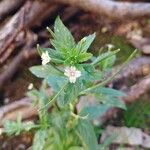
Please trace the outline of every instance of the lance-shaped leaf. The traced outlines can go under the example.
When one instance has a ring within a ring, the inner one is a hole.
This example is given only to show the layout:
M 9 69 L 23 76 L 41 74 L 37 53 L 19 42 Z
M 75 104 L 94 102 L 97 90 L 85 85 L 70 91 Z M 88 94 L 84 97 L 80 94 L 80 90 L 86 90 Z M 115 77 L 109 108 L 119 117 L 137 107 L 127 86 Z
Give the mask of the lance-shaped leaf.
M 85 37 L 79 41 L 76 47 L 77 50 L 81 53 L 82 53 L 86 52 L 92 43 L 95 38 L 96 34 L 94 33 L 90 35 Z
M 100 104 L 96 106 L 87 106 L 82 109 L 79 114 L 79 115 L 84 116 L 88 116 L 86 117 L 90 120 L 96 119 L 96 118 L 101 116 L 111 107 L 109 106 L 104 104 Z
M 60 107 L 62 107 L 70 103 L 71 101 L 72 103 L 75 99 L 76 101 L 76 99 L 79 94 L 80 90 L 80 86 L 78 84 L 74 84 L 68 83 L 66 87 L 62 93 L 62 95 L 61 93 L 57 100 L 58 103 Z
M 40 65 L 38 66 L 29 67 L 31 68 L 29 70 L 36 76 L 39 78 L 45 78 L 46 79 L 50 76 L 62 76 L 62 73 L 53 67 L 54 66 L 48 65 L 43 65 L 45 66 L 42 65 Z
M 104 95 L 104 96 L 117 97 L 121 97 L 125 96 L 125 93 L 121 92 L 121 91 L 106 87 L 98 87 L 90 91 L 90 93 Z
M 117 50 L 113 51 L 111 51 L 107 52 L 100 55 L 92 62 L 93 65 L 97 65 L 98 64 L 105 59 L 110 57 L 114 55 L 120 51 L 120 49 Z
M 69 50 L 70 50 L 75 46 L 75 42 L 73 37 L 69 30 L 68 30 L 62 22 L 58 16 L 56 20 L 55 21 L 54 28 L 54 32 L 53 37 L 55 38 L 51 40 L 51 44 L 56 48 L 54 49 L 61 51 L 65 53 Z
M 48 135 L 46 130 L 39 130 L 35 133 L 33 143 L 32 150 L 38 150 L 36 149 L 40 150 L 43 150 L 44 148 L 45 142 L 46 144 L 46 139 Z
M 77 127 L 76 132 L 82 142 L 83 145 L 85 150 L 98 150 L 98 144 L 97 140 L 93 127 L 89 121 L 85 120 L 81 119 L 83 120 L 79 120 Z

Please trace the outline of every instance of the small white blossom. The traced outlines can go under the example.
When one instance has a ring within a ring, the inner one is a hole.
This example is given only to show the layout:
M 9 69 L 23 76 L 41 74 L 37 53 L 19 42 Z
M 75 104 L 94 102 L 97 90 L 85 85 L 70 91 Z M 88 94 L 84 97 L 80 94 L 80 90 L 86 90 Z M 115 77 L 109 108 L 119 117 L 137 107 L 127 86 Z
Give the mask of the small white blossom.
M 4 129 L 2 128 L 0 128 L 0 135 L 2 135 L 4 131 Z
M 110 49 L 114 48 L 114 45 L 110 44 L 107 44 L 108 50 L 112 50 Z
M 28 87 L 28 90 L 32 90 L 33 88 L 33 83 L 30 83 Z
M 64 75 L 68 77 L 70 82 L 71 83 L 75 83 L 77 78 L 79 78 L 81 75 L 81 71 L 78 70 L 73 66 L 69 67 L 68 66 L 65 70 Z
M 41 54 L 43 55 L 41 55 L 42 61 L 42 65 L 45 65 L 50 62 L 51 58 L 49 56 L 47 51 Z

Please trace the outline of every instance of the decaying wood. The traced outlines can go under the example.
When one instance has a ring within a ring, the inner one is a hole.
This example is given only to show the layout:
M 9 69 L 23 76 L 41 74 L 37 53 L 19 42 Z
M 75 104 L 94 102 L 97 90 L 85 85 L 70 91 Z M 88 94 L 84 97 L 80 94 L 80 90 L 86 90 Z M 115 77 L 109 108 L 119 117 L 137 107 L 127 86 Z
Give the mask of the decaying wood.
M 36 55 L 35 52 L 36 54 L 36 50 L 34 49 L 28 48 L 24 48 L 17 56 L 13 58 L 12 62 L 10 64 L 0 76 L 0 89 L 2 88 L 5 82 L 10 80 L 16 72 L 18 69 L 18 68 L 24 61 L 29 59 L 29 57 L 32 58 L 32 55 Z
M 35 107 L 31 104 L 31 100 L 28 98 L 24 98 L 22 99 L 14 102 L 4 106 L 0 108 L 0 126 L 2 126 L 2 123 L 7 120 L 16 120 L 18 115 L 19 113 L 24 121 L 25 118 L 26 119 L 28 119 L 34 116 L 37 116 L 37 107 Z
M 0 31 L 0 58 L 2 58 L 6 51 L 11 45 L 16 43 L 16 39 L 19 35 L 21 31 L 21 30 L 33 27 L 33 26 L 38 25 L 46 18 L 53 12 L 57 10 L 58 6 L 55 6 L 51 7 L 51 4 L 45 2 L 37 1 L 27 1 L 21 9 L 11 18 L 9 22 L 8 21 Z M 0 63 L 3 63 L 4 61 L 4 59 L 1 59 L 1 61 Z M 11 52 L 13 51 L 11 47 Z M 14 47 L 16 47 L 15 45 Z
M 31 32 L 27 31 L 29 32 L 26 32 L 26 44 L 22 50 L 21 50 L 17 56 L 15 56 L 10 64 L 0 76 L 0 90 L 3 87 L 4 83 L 5 83 L 11 79 L 18 69 L 19 66 L 26 60 L 30 58 L 32 58 L 33 55 L 36 55 L 36 50 L 33 48 L 31 47 L 36 43 L 37 39 L 37 36 Z
M 115 85 L 115 81 L 117 83 L 127 79 L 130 78 L 134 78 L 140 76 L 144 76 L 150 74 L 150 60 L 149 56 L 141 56 L 143 57 L 139 57 L 132 60 L 127 66 L 128 67 L 125 67 L 119 75 L 118 74 L 116 78 L 113 82 Z
M 1 56 L 6 49 L 9 48 L 9 47 L 15 39 L 18 34 L 22 29 L 23 31 L 24 23 L 25 14 L 29 8 L 29 3 L 27 6 L 22 9 L 21 9 L 19 14 L 15 15 L 9 22 L 9 23 L 4 26 L 0 31 L 0 56 L 1 58 Z
M 127 96 L 123 97 L 123 101 L 126 103 L 132 103 L 139 98 L 144 94 L 148 92 L 149 90 L 150 92 L 150 74 L 143 79 L 139 81 L 139 82 L 132 86 L 130 88 L 126 93 Z
M 130 104 L 134 102 L 139 98 L 146 93 L 150 91 L 150 75 L 147 76 L 143 79 L 139 81 L 139 82 L 134 85 L 130 87 L 126 93 L 126 96 L 121 99 L 127 104 Z M 108 112 L 100 118 L 100 121 L 103 123 L 109 120 L 110 119 L 114 118 L 118 115 L 117 114 L 120 110 L 121 109 L 113 108 L 109 110 L 108 111 Z
M 24 2 L 24 0 L 4 0 L 0 1 L 0 20 L 4 19 L 7 15 L 21 6 Z
M 78 8 L 74 7 L 67 7 L 64 11 L 64 12 L 61 17 L 62 21 L 65 22 L 69 21 L 70 19 L 77 15 L 80 11 Z
M 29 99 L 31 98 L 25 97 L 20 100 L 15 100 L 17 101 L 8 104 L 4 106 L 0 107 L 0 127 L 1 127 L 4 121 L 9 120 L 16 120 L 18 116 L 18 114 L 20 114 L 23 121 L 26 120 L 34 119 L 34 118 L 38 116 L 38 106 L 33 106 L 32 102 L 33 100 Z M 45 91 L 48 96 L 52 95 L 52 90 L 53 89 L 49 88 Z
M 129 18 L 134 18 L 139 17 L 146 16 L 150 17 L 150 3 L 146 2 L 148 3 L 136 2 L 137 3 L 124 2 L 118 2 L 110 0 L 46 0 L 53 3 L 54 2 L 69 4 L 69 5 L 76 6 L 88 11 L 96 13 L 100 15 L 104 14 L 112 18 L 122 19 Z
M 150 38 L 145 38 L 141 37 L 139 38 L 133 38 L 129 39 L 129 42 L 143 53 L 143 54 L 150 55 Z

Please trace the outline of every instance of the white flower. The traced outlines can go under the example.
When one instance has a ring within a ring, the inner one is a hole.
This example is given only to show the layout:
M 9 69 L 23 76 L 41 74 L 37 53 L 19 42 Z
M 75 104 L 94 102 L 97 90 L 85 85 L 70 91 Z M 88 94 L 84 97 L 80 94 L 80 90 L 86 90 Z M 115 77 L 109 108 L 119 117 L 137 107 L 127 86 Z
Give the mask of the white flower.
M 32 90 L 33 88 L 33 83 L 30 83 L 28 87 L 28 90 Z
M 65 70 L 64 75 L 68 77 L 70 82 L 71 83 L 75 83 L 77 78 L 79 78 L 81 75 L 81 71 L 78 70 L 73 66 L 69 67 L 68 66 Z
M 4 131 L 4 129 L 2 128 L 0 128 L 0 135 L 2 135 Z
M 41 56 L 42 60 L 42 65 L 45 65 L 50 62 L 51 59 L 48 54 L 48 51 L 44 52 L 43 52 Z
M 112 50 L 110 49 L 114 48 L 114 45 L 110 44 L 107 44 L 108 50 Z

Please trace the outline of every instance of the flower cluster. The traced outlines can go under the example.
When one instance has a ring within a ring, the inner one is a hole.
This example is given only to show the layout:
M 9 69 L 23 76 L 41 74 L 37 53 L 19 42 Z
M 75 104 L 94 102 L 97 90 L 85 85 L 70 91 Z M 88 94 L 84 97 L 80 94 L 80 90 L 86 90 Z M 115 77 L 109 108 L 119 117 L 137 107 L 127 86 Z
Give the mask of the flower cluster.
M 72 66 L 70 67 L 66 67 L 64 74 L 66 76 L 69 78 L 70 83 L 75 83 L 77 78 L 79 78 L 81 75 L 81 71 L 77 70 L 76 67 Z M 42 65 L 45 65 L 50 62 L 51 58 L 49 56 L 47 51 L 45 52 L 43 52 L 41 56 L 42 61 Z

